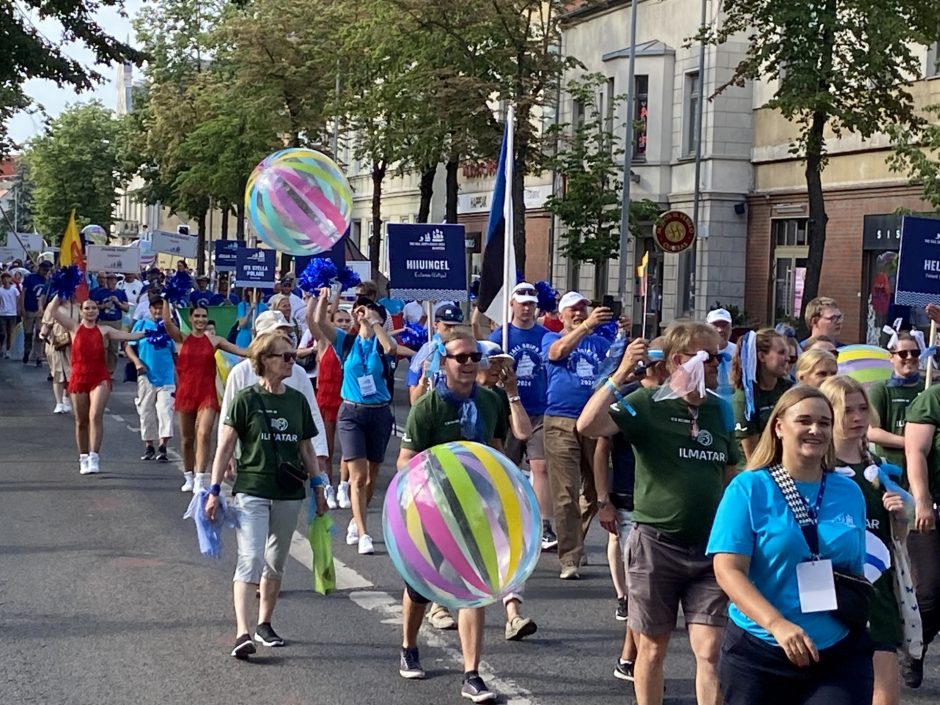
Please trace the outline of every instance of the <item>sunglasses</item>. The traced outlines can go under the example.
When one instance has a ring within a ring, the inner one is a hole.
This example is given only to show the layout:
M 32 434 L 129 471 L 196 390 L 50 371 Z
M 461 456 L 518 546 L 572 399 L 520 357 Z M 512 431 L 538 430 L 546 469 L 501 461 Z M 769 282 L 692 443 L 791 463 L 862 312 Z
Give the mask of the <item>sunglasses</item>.
M 910 358 L 918 358 L 920 354 L 920 351 L 908 350 L 902 350 L 900 351 L 894 351 L 890 354 L 898 356 L 902 360 L 906 360 Z
M 537 296 L 537 291 L 533 288 L 526 288 L 524 289 L 519 289 L 514 292 L 514 295 Z
M 456 360 L 458 364 L 467 364 L 468 360 L 478 364 L 484 355 L 480 352 L 474 352 L 472 353 L 450 354 L 446 354 L 446 358 Z
M 281 358 L 285 362 L 293 362 L 297 357 L 297 353 L 294 351 L 289 351 L 287 352 L 279 353 L 275 353 L 267 355 L 268 358 Z

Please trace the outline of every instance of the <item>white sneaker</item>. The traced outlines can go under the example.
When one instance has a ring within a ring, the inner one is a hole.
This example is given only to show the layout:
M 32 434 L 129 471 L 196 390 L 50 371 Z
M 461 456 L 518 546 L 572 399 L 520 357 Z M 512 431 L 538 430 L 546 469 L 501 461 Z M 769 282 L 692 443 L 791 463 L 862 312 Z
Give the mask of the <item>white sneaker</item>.
M 351 519 L 349 524 L 347 528 L 346 541 L 347 545 L 356 545 L 360 541 L 357 527 L 354 519 Z
M 80 474 L 83 475 L 89 474 L 89 456 L 86 454 L 80 454 Z
M 55 414 L 64 414 L 65 412 L 64 405 L 61 403 L 57 403 L 52 413 Z
M 349 509 L 351 506 L 349 491 L 349 483 L 348 482 L 340 482 L 338 486 L 337 497 L 337 501 L 339 508 L 345 509 Z
M 184 482 L 180 489 L 183 492 L 192 492 L 194 485 L 194 474 L 191 472 L 184 472 Z
M 193 494 L 198 494 L 203 489 L 208 489 L 211 483 L 211 475 L 208 473 L 195 473 L 192 490 Z
M 370 555 L 374 554 L 374 548 L 372 538 L 367 534 L 363 534 L 358 540 L 358 553 L 361 555 Z
M 325 497 L 327 504 L 328 508 L 332 510 L 338 507 L 336 499 L 336 491 L 332 486 L 328 485 L 325 490 Z
M 65 399 L 62 403 L 62 413 L 67 414 L 72 413 L 73 409 L 71 404 L 69 400 Z
M 87 474 L 96 474 L 100 472 L 99 458 L 99 454 L 94 452 L 90 452 L 88 456 L 88 465 Z

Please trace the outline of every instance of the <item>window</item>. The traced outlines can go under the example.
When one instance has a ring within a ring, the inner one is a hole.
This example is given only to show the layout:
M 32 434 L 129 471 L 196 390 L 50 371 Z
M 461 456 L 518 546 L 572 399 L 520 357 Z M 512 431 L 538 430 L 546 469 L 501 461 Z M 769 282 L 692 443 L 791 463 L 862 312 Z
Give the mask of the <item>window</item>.
M 775 247 L 800 246 L 807 246 L 807 219 L 803 218 L 795 219 L 780 219 L 772 221 L 772 229 L 773 239 Z
M 572 131 L 575 132 L 584 125 L 585 119 L 585 113 L 584 106 L 579 100 L 573 100 L 572 105 Z
M 634 134 L 633 161 L 646 161 L 648 125 L 649 83 L 647 75 L 637 75 L 634 84 L 635 93 L 634 116 Z
M 801 310 L 808 252 L 807 226 L 808 220 L 803 218 L 773 220 L 771 226 L 774 249 L 773 262 L 774 295 L 773 312 L 774 322 L 795 322 L 798 318 Z
M 362 233 L 362 222 L 357 220 L 351 223 L 350 240 L 363 252 Z
M 684 156 L 692 156 L 696 153 L 698 138 L 698 127 L 697 123 L 699 106 L 701 99 L 701 85 L 699 72 L 686 73 L 686 88 L 685 133 L 683 142 L 684 148 Z
M 604 128 L 606 133 L 610 135 L 614 133 L 615 126 L 614 119 L 615 119 L 614 110 L 616 97 L 615 90 L 615 83 L 613 77 L 609 77 L 607 82 L 606 95 L 606 100 L 605 123 Z
M 926 71 L 925 77 L 931 78 L 940 76 L 940 66 L 938 66 L 938 62 L 940 62 L 940 41 L 933 43 L 928 49 Z

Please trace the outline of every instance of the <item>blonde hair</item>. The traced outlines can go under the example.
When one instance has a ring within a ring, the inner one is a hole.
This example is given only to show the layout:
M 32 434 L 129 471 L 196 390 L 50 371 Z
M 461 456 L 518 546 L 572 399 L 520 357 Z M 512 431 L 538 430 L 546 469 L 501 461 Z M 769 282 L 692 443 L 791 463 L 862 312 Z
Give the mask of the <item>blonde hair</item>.
M 687 352 L 696 342 L 710 339 L 718 341 L 720 337 L 714 327 L 707 323 L 691 321 L 673 323 L 659 339 L 666 363 L 668 369 L 673 370 L 672 357 L 673 355 Z
M 783 440 L 777 436 L 776 427 L 778 419 L 794 406 L 808 399 L 819 399 L 825 402 L 834 419 L 832 404 L 827 396 L 817 388 L 805 385 L 800 385 L 790 389 L 782 395 L 773 409 L 755 450 L 748 463 L 747 470 L 756 470 L 765 468 L 782 462 L 783 450 Z M 832 439 L 821 463 L 824 469 L 833 468 L 835 460 L 835 451 Z
M 285 341 L 290 345 L 290 339 L 282 333 L 276 330 L 256 336 L 252 341 L 247 349 L 248 357 L 251 361 L 251 365 L 253 370 L 258 377 L 263 377 L 265 370 L 264 361 L 267 356 L 273 354 L 276 346 L 278 342 Z
M 827 297 L 816 297 L 807 304 L 804 319 L 807 326 L 811 331 L 816 322 L 821 316 L 823 311 L 827 308 L 838 308 L 838 304 L 833 298 Z
M 819 365 L 826 364 L 831 364 L 838 374 L 838 363 L 836 357 L 828 351 L 820 349 L 814 349 L 803 353 L 798 359 L 796 366 L 795 375 L 798 381 L 803 382 L 803 377 L 812 373 Z
M 834 411 L 833 435 L 842 437 L 842 423 L 845 412 L 847 397 L 852 394 L 860 394 L 869 408 L 869 425 L 878 427 L 880 423 L 879 416 L 871 404 L 863 385 L 852 378 L 841 376 L 826 379 L 819 388 L 829 399 Z M 863 440 L 862 445 L 863 456 L 867 454 L 867 441 Z

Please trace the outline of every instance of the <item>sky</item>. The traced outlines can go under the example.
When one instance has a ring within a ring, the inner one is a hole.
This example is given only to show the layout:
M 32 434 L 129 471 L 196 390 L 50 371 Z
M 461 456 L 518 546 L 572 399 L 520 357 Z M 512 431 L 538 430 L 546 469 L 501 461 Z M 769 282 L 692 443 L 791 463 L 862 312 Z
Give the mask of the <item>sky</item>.
M 97 66 L 96 69 L 107 80 L 90 91 L 79 94 L 72 88 L 61 88 L 49 81 L 31 80 L 25 84 L 26 94 L 42 106 L 51 118 L 60 114 L 67 105 L 98 99 L 108 108 L 115 109 L 117 100 L 117 78 L 119 66 Z M 129 38 L 133 40 L 132 18 L 142 6 L 145 0 L 125 0 L 125 7 L 128 17 L 121 17 L 115 8 L 103 8 L 97 14 L 98 23 L 111 35 L 123 39 Z M 21 143 L 43 131 L 44 115 L 21 112 L 13 117 L 7 124 L 8 131 L 14 141 Z M 49 20 L 39 20 L 34 12 L 30 18 L 43 35 L 53 42 L 60 41 L 63 29 L 57 22 Z M 86 65 L 91 65 L 92 53 L 73 44 L 66 47 L 66 54 Z M 26 9 L 22 3 L 16 3 L 20 9 Z

